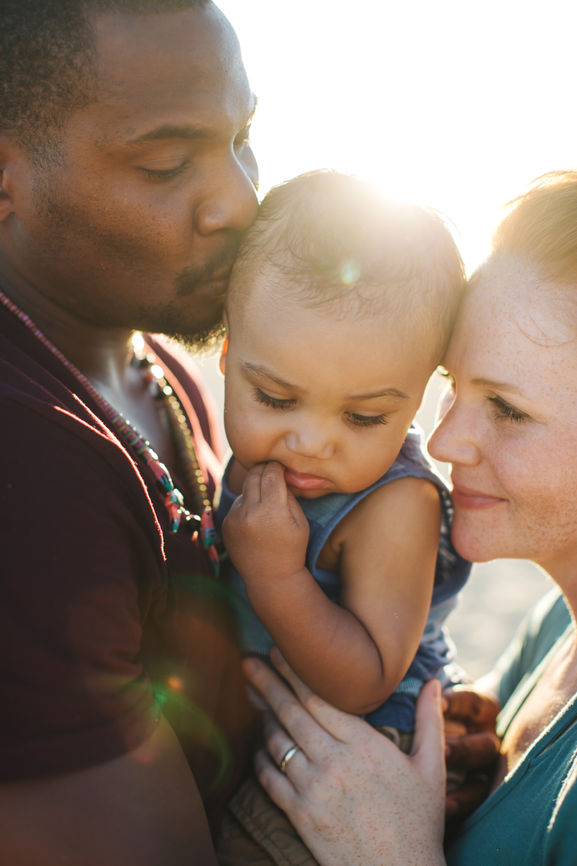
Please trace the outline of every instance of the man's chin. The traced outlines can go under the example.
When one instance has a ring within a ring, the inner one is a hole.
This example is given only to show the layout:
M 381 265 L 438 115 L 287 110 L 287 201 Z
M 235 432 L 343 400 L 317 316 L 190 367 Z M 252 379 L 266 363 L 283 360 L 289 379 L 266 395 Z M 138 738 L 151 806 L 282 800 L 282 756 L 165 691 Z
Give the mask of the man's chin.
M 194 315 L 187 316 L 186 310 L 183 311 L 181 304 L 169 305 L 161 309 L 142 309 L 137 329 L 149 333 L 162 334 L 178 341 L 190 349 L 198 350 L 203 349 L 208 350 L 217 346 L 222 339 L 224 332 L 224 326 L 222 320 L 222 304 L 213 302 L 210 310 L 205 309 L 208 305 L 204 304 L 204 315 L 200 321 L 198 316 Z M 189 304 L 189 309 L 193 310 L 193 305 Z
M 225 334 L 224 324 L 220 323 L 206 330 L 190 334 L 177 331 L 172 333 L 161 332 L 182 344 L 188 350 L 196 353 L 203 352 L 210 354 L 215 353 L 220 347 Z

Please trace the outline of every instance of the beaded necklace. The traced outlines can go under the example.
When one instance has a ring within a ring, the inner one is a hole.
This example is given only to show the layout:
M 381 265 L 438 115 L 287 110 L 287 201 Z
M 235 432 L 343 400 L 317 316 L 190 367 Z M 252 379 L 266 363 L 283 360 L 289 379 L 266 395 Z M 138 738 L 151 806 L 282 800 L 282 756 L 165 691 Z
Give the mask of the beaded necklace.
M 163 370 L 153 355 L 146 353 L 143 337 L 138 334 L 133 337 L 133 352 L 130 363 L 141 371 L 153 397 L 160 401 L 166 412 L 176 445 L 183 464 L 186 481 L 196 496 L 200 514 L 192 513 L 185 507 L 183 494 L 175 487 L 169 472 L 149 443 L 123 415 L 115 410 L 94 387 L 91 383 L 36 326 L 29 316 L 21 310 L 0 290 L 0 301 L 64 366 L 88 392 L 121 438 L 150 470 L 162 495 L 169 522 L 169 531 L 173 534 L 184 528 L 192 531 L 192 538 L 198 532 L 210 560 L 215 576 L 219 575 L 219 557 L 211 505 L 206 484 L 197 457 L 193 438 L 182 405 L 166 378 Z

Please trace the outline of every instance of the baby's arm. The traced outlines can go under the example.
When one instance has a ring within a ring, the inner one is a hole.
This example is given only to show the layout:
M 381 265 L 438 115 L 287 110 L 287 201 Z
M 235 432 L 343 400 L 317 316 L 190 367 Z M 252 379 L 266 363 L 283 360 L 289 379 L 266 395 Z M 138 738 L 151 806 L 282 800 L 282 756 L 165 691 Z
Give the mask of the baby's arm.
M 245 581 L 250 602 L 286 658 L 311 689 L 339 708 L 356 713 L 365 713 L 377 707 L 395 690 L 415 655 L 426 621 L 432 592 L 440 521 L 439 496 L 431 483 L 408 477 L 380 488 L 358 504 L 337 529 L 331 542 L 338 546 L 343 589 L 341 606 L 331 603 L 304 565 L 309 526 L 301 509 L 286 486 L 281 465 L 272 463 L 255 467 L 247 476 L 242 495 L 235 503 L 224 523 L 224 540 L 233 561 Z

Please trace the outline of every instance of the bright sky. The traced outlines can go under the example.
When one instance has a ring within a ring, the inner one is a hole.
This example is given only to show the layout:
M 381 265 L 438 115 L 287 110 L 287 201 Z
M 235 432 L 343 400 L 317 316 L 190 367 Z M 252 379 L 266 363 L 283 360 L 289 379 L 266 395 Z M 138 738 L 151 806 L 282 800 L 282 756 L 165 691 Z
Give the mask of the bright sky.
M 577 167 L 577 53 L 575 46 L 577 3 L 571 0 L 316 0 L 216 0 L 238 32 L 251 82 L 260 102 L 252 143 L 261 167 L 261 190 L 305 170 L 326 166 L 361 174 L 396 195 L 416 198 L 443 211 L 458 226 L 466 259 L 471 266 L 481 257 L 499 206 L 522 190 L 531 179 L 548 170 Z

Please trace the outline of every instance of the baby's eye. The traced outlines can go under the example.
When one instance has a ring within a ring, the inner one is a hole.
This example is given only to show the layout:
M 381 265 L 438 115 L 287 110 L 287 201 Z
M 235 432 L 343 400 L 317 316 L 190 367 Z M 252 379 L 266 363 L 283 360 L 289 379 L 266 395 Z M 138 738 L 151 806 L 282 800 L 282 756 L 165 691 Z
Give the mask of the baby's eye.
M 293 407 L 296 402 L 294 399 L 287 399 L 277 398 L 270 395 L 263 391 L 259 388 L 255 388 L 254 392 L 256 400 L 260 403 L 270 408 L 285 410 Z
M 384 414 L 373 416 L 364 415 L 356 413 L 347 413 L 347 418 L 352 425 L 360 427 L 369 427 L 379 425 L 386 425 L 388 422 L 388 417 Z
M 494 408 L 494 417 L 498 420 L 507 420 L 518 423 L 530 420 L 530 416 L 528 414 L 517 409 L 499 396 L 494 395 L 487 398 Z

